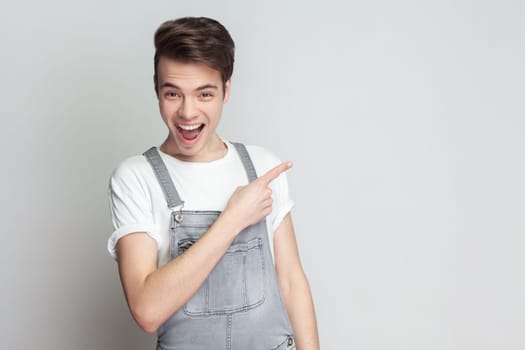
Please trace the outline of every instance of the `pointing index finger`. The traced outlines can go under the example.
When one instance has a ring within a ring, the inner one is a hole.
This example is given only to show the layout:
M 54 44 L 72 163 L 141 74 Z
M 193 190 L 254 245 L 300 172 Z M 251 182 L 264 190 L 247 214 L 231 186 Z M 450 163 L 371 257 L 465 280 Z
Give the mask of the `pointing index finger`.
M 290 162 L 283 162 L 270 170 L 265 174 L 258 179 L 260 179 L 267 185 L 272 181 L 277 178 L 280 174 L 286 171 L 292 167 L 292 163 Z

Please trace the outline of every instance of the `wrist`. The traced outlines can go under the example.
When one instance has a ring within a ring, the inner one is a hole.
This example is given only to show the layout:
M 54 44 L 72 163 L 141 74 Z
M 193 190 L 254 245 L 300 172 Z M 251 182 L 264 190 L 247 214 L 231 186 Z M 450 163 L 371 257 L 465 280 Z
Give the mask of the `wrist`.
M 221 231 L 227 233 L 233 239 L 244 229 L 234 214 L 227 210 L 224 210 L 219 216 L 216 223 L 219 227 Z

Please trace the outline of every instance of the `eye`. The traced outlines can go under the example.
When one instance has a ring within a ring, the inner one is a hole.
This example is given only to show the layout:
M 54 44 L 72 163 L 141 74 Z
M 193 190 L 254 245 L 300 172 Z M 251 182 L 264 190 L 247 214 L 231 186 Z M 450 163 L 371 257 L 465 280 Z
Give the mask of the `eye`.
M 169 91 L 165 93 L 165 97 L 168 99 L 175 99 L 180 97 L 180 96 L 177 92 Z
M 213 98 L 213 94 L 210 92 L 202 92 L 200 95 L 201 99 L 208 100 L 212 98 Z

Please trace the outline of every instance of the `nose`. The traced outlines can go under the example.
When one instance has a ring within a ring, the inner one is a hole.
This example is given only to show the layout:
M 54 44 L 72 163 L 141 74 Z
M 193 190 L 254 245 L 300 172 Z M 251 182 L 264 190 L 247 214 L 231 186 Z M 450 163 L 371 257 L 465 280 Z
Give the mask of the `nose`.
M 197 116 L 198 114 L 195 102 L 188 98 L 184 98 L 180 105 L 178 110 L 179 114 L 182 118 L 190 120 Z

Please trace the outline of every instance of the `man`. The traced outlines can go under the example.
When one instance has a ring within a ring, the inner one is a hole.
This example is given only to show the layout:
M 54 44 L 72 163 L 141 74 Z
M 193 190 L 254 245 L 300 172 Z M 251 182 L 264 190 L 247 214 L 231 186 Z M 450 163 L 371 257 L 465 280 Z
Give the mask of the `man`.
M 230 95 L 234 56 L 234 43 L 226 29 L 217 21 L 207 18 L 183 18 L 161 24 L 155 35 L 154 83 L 161 115 L 169 131 L 167 138 L 158 148 L 154 147 L 142 155 L 127 159 L 118 166 L 110 180 L 110 194 L 113 222 L 116 228 L 108 242 L 108 250 L 118 261 L 120 277 L 131 313 L 140 327 L 147 332 L 158 332 L 157 349 L 296 349 L 319 349 L 315 314 L 309 286 L 301 266 L 290 211 L 293 203 L 288 194 L 287 180 L 283 173 L 291 167 L 291 163 L 282 163 L 264 148 L 233 143 L 222 139 L 216 133 L 223 107 Z

